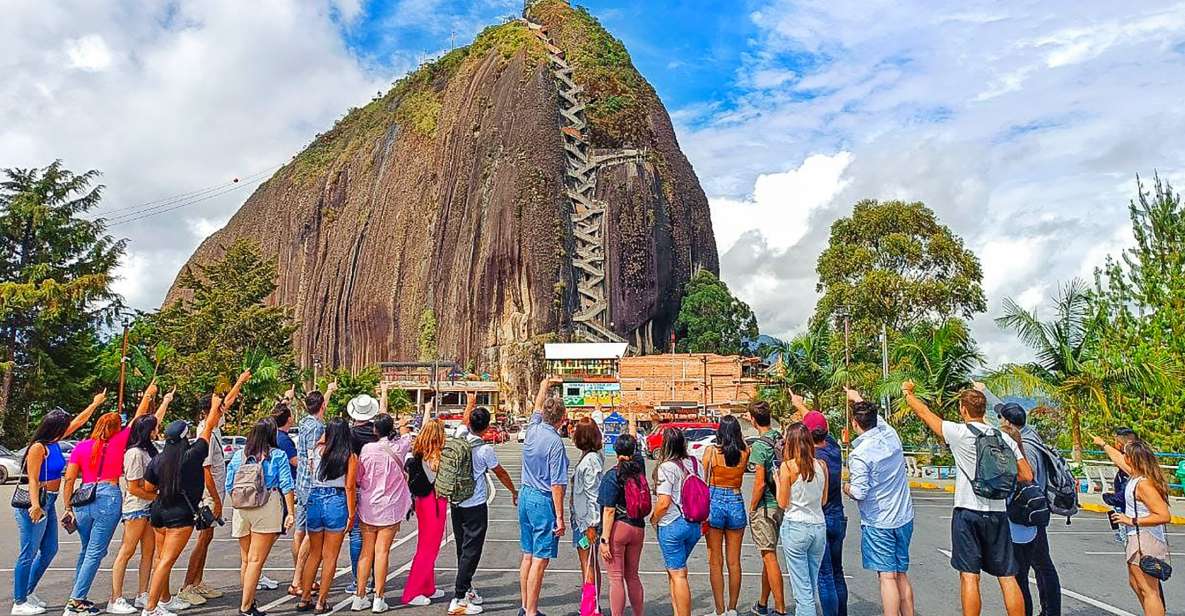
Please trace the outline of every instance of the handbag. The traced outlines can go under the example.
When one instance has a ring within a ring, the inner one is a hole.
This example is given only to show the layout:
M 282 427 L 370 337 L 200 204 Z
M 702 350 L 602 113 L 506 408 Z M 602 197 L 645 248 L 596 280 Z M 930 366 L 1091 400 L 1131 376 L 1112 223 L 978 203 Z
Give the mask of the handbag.
M 26 510 L 31 509 L 32 503 L 27 483 L 16 486 L 11 499 L 11 506 L 15 509 L 21 509 Z M 46 492 L 43 488 L 39 493 L 39 505 L 44 508 L 47 502 L 47 496 Z
M 1146 574 L 1163 582 L 1169 580 L 1172 574 L 1172 568 L 1171 563 L 1153 556 L 1145 554 L 1142 549 L 1140 538 L 1140 528 L 1138 524 L 1138 503 L 1133 505 L 1133 507 L 1137 515 L 1133 517 L 1133 521 L 1136 531 L 1137 547 L 1141 555 L 1139 562 L 1139 568 Z M 1166 547 L 1168 547 L 1168 539 L 1166 532 L 1165 541 Z
M 86 505 L 91 503 L 95 500 L 97 488 L 99 482 L 83 483 L 77 490 L 72 493 L 70 501 L 71 508 Z M 109 441 L 104 442 L 98 467 L 98 473 L 102 472 Z
M 193 516 L 195 530 L 202 530 L 211 529 L 218 520 L 213 514 L 210 506 L 202 505 L 199 509 L 195 510 L 187 495 L 183 494 L 180 496 Z

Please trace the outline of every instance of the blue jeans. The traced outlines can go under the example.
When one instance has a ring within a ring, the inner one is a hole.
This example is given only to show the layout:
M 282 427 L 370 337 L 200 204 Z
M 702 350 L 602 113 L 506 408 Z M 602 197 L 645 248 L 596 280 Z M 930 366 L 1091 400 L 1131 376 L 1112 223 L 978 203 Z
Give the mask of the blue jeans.
M 349 536 L 349 542 L 351 565 L 351 570 L 354 576 L 355 584 L 358 579 L 357 571 L 358 567 L 358 563 L 363 546 L 360 525 L 360 519 L 356 511 L 354 521 Z
M 34 593 L 39 582 L 56 555 L 58 550 L 58 518 L 55 506 L 58 494 L 54 492 L 46 492 L 43 487 L 42 493 L 46 495 L 46 502 L 43 508 L 44 515 L 39 522 L 33 524 L 27 509 L 13 509 L 20 537 L 20 549 L 14 567 L 14 604 L 25 603 L 28 595 Z
M 826 525 L 792 521 L 786 518 L 781 528 L 780 538 L 790 575 L 795 603 L 795 616 L 814 616 L 816 612 L 815 590 L 818 586 L 820 567 L 827 542 Z
M 840 514 L 825 516 L 826 525 L 826 543 L 819 574 L 819 599 L 822 609 L 823 616 L 847 616 L 847 605 L 848 593 L 843 568 L 843 544 L 846 536 L 847 518 Z
M 702 536 L 702 530 L 700 524 L 690 522 L 680 516 L 668 525 L 658 527 L 658 541 L 666 568 L 670 570 L 686 569 L 689 556 Z
M 94 502 L 77 507 L 74 511 L 81 543 L 80 551 L 76 566 L 76 574 L 70 598 L 77 599 L 86 599 L 103 559 L 107 555 L 110 542 L 121 518 L 122 494 L 118 485 L 103 482 L 97 485 Z

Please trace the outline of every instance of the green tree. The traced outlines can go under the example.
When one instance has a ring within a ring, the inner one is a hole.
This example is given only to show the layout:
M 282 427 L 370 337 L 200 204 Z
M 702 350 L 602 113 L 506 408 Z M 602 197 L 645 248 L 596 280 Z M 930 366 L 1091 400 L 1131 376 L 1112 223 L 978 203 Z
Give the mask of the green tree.
M 377 389 L 381 380 L 381 373 L 378 366 L 370 366 L 357 372 L 353 372 L 344 368 L 331 371 L 325 376 L 320 386 L 320 390 L 324 391 L 327 384 L 335 380 L 338 384 L 338 389 L 330 401 L 328 410 L 329 416 L 346 416 L 346 408 L 349 401 L 358 395 L 365 394 L 378 398 Z
M 1106 315 L 1106 324 L 1100 342 L 1099 362 L 1136 371 L 1112 392 L 1114 421 L 1132 427 L 1157 446 L 1178 451 L 1185 447 L 1185 342 L 1185 260 L 1185 204 L 1169 183 L 1155 176 L 1153 191 L 1147 191 L 1137 177 L 1137 198 L 1128 205 L 1135 244 L 1096 272 L 1095 302 Z M 1159 367 L 1150 379 L 1139 378 L 1147 365 Z
M 852 216 L 838 220 L 832 226 L 829 244 L 817 261 L 818 280 L 817 289 L 822 295 L 816 307 L 814 323 L 833 322 L 838 315 L 846 314 L 851 318 L 854 341 L 863 341 L 863 346 L 871 346 L 884 325 L 890 333 L 900 332 L 924 320 L 940 321 L 950 317 L 970 318 L 987 308 L 981 284 L 982 270 L 978 259 L 949 228 L 939 222 L 933 211 L 920 202 L 862 200 L 856 204 Z
M 425 307 L 421 314 L 419 324 L 418 345 L 419 361 L 430 361 L 438 358 L 437 356 L 438 350 L 437 346 L 438 324 L 434 310 L 429 307 Z
M 108 236 L 103 219 L 88 220 L 81 217 L 100 203 L 103 186 L 92 184 L 99 175 L 95 170 L 77 174 L 63 168 L 59 160 L 42 169 L 4 169 L 0 183 L 0 381 L 0 429 L 9 445 L 24 440 L 28 422 L 37 420 L 47 409 L 57 406 L 80 408 L 89 400 L 94 384 L 93 373 L 98 347 L 97 328 L 110 324 L 122 304 L 118 295 L 111 290 L 112 273 L 124 252 L 126 242 Z
M 675 325 L 677 348 L 680 352 L 713 353 L 724 355 L 736 355 L 742 353 L 742 342 L 756 338 L 758 334 L 757 321 L 750 307 L 744 302 L 732 295 L 726 284 L 709 271 L 702 269 L 695 273 L 686 286 Z
M 878 395 L 893 396 L 900 393 L 902 383 L 908 379 L 916 384 L 916 394 L 937 412 L 949 418 L 957 417 L 958 394 L 972 384 L 974 374 L 983 367 L 984 361 L 965 323 L 961 319 L 951 318 L 937 325 L 923 322 L 913 326 L 894 342 L 891 352 L 891 372 L 878 388 Z M 897 396 L 897 419 L 910 414 L 903 398 Z
M 177 282 L 183 296 L 148 318 L 153 335 L 147 342 L 152 347 L 163 344 L 170 354 L 166 364 L 167 381 L 178 387 L 179 397 L 192 401 L 203 394 L 229 387 L 232 379 L 245 368 L 251 368 L 256 375 L 242 393 L 240 410 L 233 411 L 228 421 L 244 422 L 271 407 L 276 397 L 300 378 L 293 356 L 292 339 L 296 326 L 288 309 L 265 303 L 275 289 L 276 262 L 263 257 L 255 245 L 246 241 L 238 241 L 227 248 L 222 259 L 182 271 Z
M 812 408 L 822 408 L 824 395 L 834 387 L 837 365 L 842 364 L 842 357 L 838 361 L 832 356 L 831 332 L 827 323 L 823 322 L 812 327 L 807 331 L 797 336 L 777 350 L 781 371 L 776 375 L 779 382 L 808 399 Z

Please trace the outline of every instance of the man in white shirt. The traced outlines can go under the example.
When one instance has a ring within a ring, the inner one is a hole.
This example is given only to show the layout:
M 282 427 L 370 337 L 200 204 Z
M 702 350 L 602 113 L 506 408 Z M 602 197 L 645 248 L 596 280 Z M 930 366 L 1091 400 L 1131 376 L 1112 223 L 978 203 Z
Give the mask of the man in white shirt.
M 959 396 L 960 423 L 945 421 L 915 395 L 915 383 L 907 381 L 901 386 L 907 404 L 929 429 L 941 438 L 951 449 L 958 471 L 956 475 L 955 506 L 952 518 L 952 566 L 960 572 L 962 609 L 964 616 L 980 616 L 981 600 L 979 582 L 981 571 L 998 577 L 1008 616 L 1023 616 L 1024 601 L 1015 577 L 1018 571 L 1013 549 L 1004 499 L 988 499 L 975 493 L 972 482 L 977 470 L 977 433 L 999 434 L 1017 460 L 1017 480 L 1024 482 L 1033 480 L 1032 471 L 1016 443 L 1009 437 L 984 422 L 987 400 L 983 393 L 974 389 L 964 390 Z

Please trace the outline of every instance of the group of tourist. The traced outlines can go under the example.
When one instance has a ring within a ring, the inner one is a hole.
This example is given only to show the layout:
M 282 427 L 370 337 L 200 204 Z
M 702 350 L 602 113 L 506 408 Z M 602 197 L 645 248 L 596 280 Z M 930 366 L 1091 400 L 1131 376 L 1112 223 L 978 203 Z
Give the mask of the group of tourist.
M 586 417 L 567 427 L 580 456 L 573 470 L 561 434 L 569 420 L 562 399 L 550 393 L 562 381 L 548 377 L 539 386 L 523 443 L 521 485 L 517 487 L 484 437 L 492 415 L 470 395 L 460 426 L 451 434 L 428 411 L 415 423 L 386 414 L 387 389 L 350 399 L 343 417 L 325 416 L 337 384 L 306 394 L 295 440 L 291 436 L 296 395 L 291 391 L 249 429 L 245 445 L 226 461 L 219 428 L 251 374 L 245 371 L 224 396 L 210 395 L 199 401 L 195 428 L 182 420 L 163 424 L 173 397 L 150 384 L 126 426 L 118 413 L 105 413 L 66 459 L 59 443 L 86 425 L 106 400 L 102 392 L 75 418 L 58 409 L 46 415 L 35 432 L 23 461 L 28 479 L 12 496 L 21 545 L 14 571 L 13 615 L 41 614 L 48 604 L 35 593 L 58 548 L 58 526 L 80 537 L 81 548 L 64 616 L 91 615 L 105 610 L 90 600 L 91 588 L 121 520 L 124 526 L 105 612 L 167 616 L 223 595 L 204 580 L 206 557 L 226 505 L 232 508 L 230 535 L 240 544 L 240 616 L 262 616 L 255 591 L 278 586 L 262 574 L 279 534 L 292 533 L 293 576 L 287 590 L 300 612 L 327 613 L 342 544 L 349 540 L 351 611 L 386 612 L 389 553 L 402 524 L 415 516 L 417 548 L 398 603 L 423 606 L 448 598 L 447 614 L 480 614 L 484 600 L 472 583 L 485 546 L 494 478 L 501 483 L 517 507 L 520 538 L 520 616 L 538 616 L 546 569 L 568 534 L 581 564 L 580 614 L 601 614 L 603 567 L 608 569 L 608 611 L 615 616 L 644 613 L 645 589 L 638 574 L 648 526 L 654 527 L 668 579 L 670 610 L 677 616 L 691 616 L 688 556 L 706 536 L 713 616 L 737 616 L 742 592 L 741 552 L 746 529 L 761 556 L 759 596 L 743 609 L 757 616 L 788 613 L 779 548 L 789 574 L 795 615 L 847 615 L 848 595 L 842 558 L 847 527 L 843 499 L 853 499 L 859 512 L 861 565 L 878 576 L 883 613 L 892 616 L 914 614 L 914 592 L 908 575 L 914 512 L 902 442 L 879 408 L 847 389 L 854 434 L 843 480 L 843 458 L 825 417 L 792 394 L 796 415 L 777 430 L 767 403 L 753 402 L 744 417 L 724 416 L 702 458 L 692 457 L 681 429 L 663 429 L 656 464 L 648 473 L 637 438 L 619 434 L 605 456 L 600 426 Z M 960 422 L 945 421 L 921 401 L 908 381 L 902 391 L 909 407 L 951 450 L 957 468 L 951 528 L 951 565 L 960 572 L 963 615 L 980 614 L 980 574 L 997 576 L 1008 615 L 1060 614 L 1060 587 L 1039 505 L 1061 471 L 1017 404 L 996 404 L 999 429 L 986 423 L 987 392 L 979 383 L 958 397 Z M 1112 444 L 1096 439 L 1119 468 L 1112 521 L 1126 530 L 1128 580 L 1147 616 L 1166 613 L 1153 561 L 1167 559 L 1167 484 L 1149 446 L 1126 430 Z M 458 561 L 452 592 L 437 586 L 436 563 L 449 517 Z M 196 531 L 185 579 L 174 594 L 169 573 Z M 126 569 L 139 551 L 136 594 L 125 598 Z M 758 435 L 746 442 L 741 421 L 749 422 Z M 1036 598 L 1029 592 L 1029 571 L 1038 580 Z M 742 480 L 752 472 L 748 493 Z

